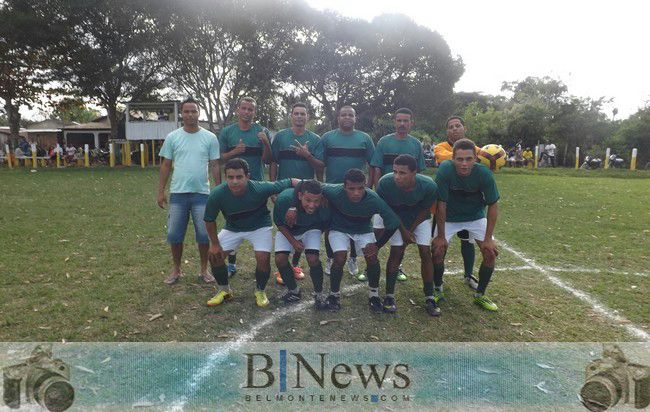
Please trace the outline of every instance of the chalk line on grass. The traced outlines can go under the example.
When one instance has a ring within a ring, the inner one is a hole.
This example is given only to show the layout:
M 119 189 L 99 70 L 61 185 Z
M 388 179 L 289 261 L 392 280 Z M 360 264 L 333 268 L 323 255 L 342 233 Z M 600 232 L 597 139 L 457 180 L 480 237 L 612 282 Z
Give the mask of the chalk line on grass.
M 538 264 L 532 259 L 524 255 L 523 253 L 516 250 L 503 241 L 499 241 L 503 248 L 517 257 L 529 266 L 534 268 L 547 277 L 555 285 L 571 293 L 578 298 L 592 307 L 594 311 L 622 326 L 632 335 L 646 342 L 650 342 L 650 334 L 645 331 L 641 328 L 633 324 L 626 318 L 617 314 L 587 293 L 569 285 L 562 280 L 551 274 L 548 269 Z
M 243 333 L 235 340 L 222 344 L 219 349 L 211 353 L 206 361 L 200 368 L 186 383 L 186 387 L 181 397 L 170 406 L 170 411 L 182 411 L 189 400 L 196 392 L 202 383 L 220 364 L 226 360 L 229 353 L 241 347 L 244 343 L 252 341 L 259 332 L 264 328 L 271 325 L 284 316 L 303 311 L 313 305 L 313 301 L 306 300 L 301 303 L 284 308 L 280 308 L 272 312 L 272 314 L 252 326 L 248 331 Z M 346 294 L 355 291 L 363 286 L 368 286 L 364 283 L 360 283 L 344 288 L 341 292 Z

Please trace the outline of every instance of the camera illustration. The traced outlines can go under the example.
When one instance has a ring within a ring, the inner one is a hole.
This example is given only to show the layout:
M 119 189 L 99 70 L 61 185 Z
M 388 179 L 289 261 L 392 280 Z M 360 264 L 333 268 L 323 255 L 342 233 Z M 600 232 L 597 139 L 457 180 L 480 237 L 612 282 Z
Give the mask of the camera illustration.
M 3 368 L 3 385 L 4 389 L 3 398 L 6 406 L 13 409 L 21 408 L 21 396 L 25 403 L 36 404 L 50 411 L 57 412 L 67 410 L 74 402 L 74 389 L 70 383 L 70 367 L 60 359 L 53 359 L 51 345 L 37 345 L 31 355 L 25 362 Z
M 619 401 L 623 404 L 629 404 L 638 409 L 646 408 L 650 403 L 650 367 L 629 362 L 618 345 L 605 345 L 602 358 L 593 361 L 588 364 L 585 372 L 586 380 L 580 392 L 580 396 L 584 406 L 591 411 L 605 411 L 615 406 Z

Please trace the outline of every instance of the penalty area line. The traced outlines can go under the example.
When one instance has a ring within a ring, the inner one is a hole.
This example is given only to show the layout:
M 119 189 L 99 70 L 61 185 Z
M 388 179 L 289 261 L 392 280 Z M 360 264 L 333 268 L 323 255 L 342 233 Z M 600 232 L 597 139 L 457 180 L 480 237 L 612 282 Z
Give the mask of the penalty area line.
M 523 253 L 516 250 L 503 241 L 499 241 L 503 248 L 511 253 L 527 264 L 546 276 L 547 279 L 557 286 L 569 292 L 579 299 L 591 306 L 593 310 L 614 322 L 624 327 L 630 334 L 643 341 L 650 342 L 650 334 L 639 327 L 633 324 L 626 318 L 617 314 L 613 311 L 601 303 L 595 298 L 583 291 L 575 288 L 569 285 L 562 280 L 553 275 L 544 267 L 538 264 L 532 259 L 524 255 Z

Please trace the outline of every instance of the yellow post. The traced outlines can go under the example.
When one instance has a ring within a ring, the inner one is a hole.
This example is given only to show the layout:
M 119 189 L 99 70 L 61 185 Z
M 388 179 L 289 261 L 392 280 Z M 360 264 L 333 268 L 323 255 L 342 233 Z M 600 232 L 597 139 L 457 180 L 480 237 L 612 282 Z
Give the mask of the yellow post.
M 538 167 L 539 148 L 538 144 L 536 147 L 535 145 L 535 150 L 534 165 L 534 169 L 537 169 Z
M 112 169 L 115 165 L 115 160 L 114 145 L 115 144 L 111 143 L 109 145 L 109 165 Z
M 32 158 L 32 165 L 35 170 L 38 166 L 37 159 L 36 144 L 32 144 L 31 146 Z
M 609 168 L 610 156 L 610 148 L 607 148 L 606 151 L 604 167 L 604 169 L 608 169 Z
M 9 146 L 9 145 L 5 145 L 5 150 L 8 166 L 11 170 L 13 168 L 12 161 L 11 155 L 12 156 Z
M 152 165 L 154 166 L 156 165 L 155 150 L 155 140 L 152 139 L 151 152 Z
M 145 168 L 145 145 L 142 143 L 140 143 L 140 152 L 141 168 Z
M 126 160 L 126 164 L 127 166 L 131 166 L 132 165 L 131 152 L 130 147 L 130 143 L 128 140 L 125 144 Z
M 580 151 L 579 147 L 576 147 L 575 162 L 575 169 L 577 170 L 579 169 L 579 165 Z
M 121 164 L 124 166 L 126 166 L 126 144 L 122 144 L 121 153 Z
M 89 146 L 90 145 L 86 144 L 84 146 L 84 165 L 86 168 L 90 167 L 89 156 Z
M 636 170 L 637 156 L 638 153 L 637 148 L 633 148 L 631 161 L 630 166 L 630 170 Z
M 59 144 L 57 144 L 57 147 L 55 151 L 56 159 L 56 167 L 59 168 L 61 167 L 61 158 L 60 154 L 61 148 Z

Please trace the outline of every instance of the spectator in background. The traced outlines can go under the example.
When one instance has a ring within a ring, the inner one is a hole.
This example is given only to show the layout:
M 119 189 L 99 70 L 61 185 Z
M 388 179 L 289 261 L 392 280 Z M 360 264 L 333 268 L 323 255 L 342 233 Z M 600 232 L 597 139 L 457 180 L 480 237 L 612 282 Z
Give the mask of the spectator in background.
M 545 151 L 548 161 L 547 167 L 549 165 L 552 167 L 556 167 L 556 145 L 551 142 L 550 144 L 547 140 L 547 144 L 545 146 Z
M 530 147 L 527 147 L 523 153 L 523 157 L 524 165 L 527 166 L 532 165 L 533 163 L 533 156 L 534 158 L 533 152 L 532 152 Z

